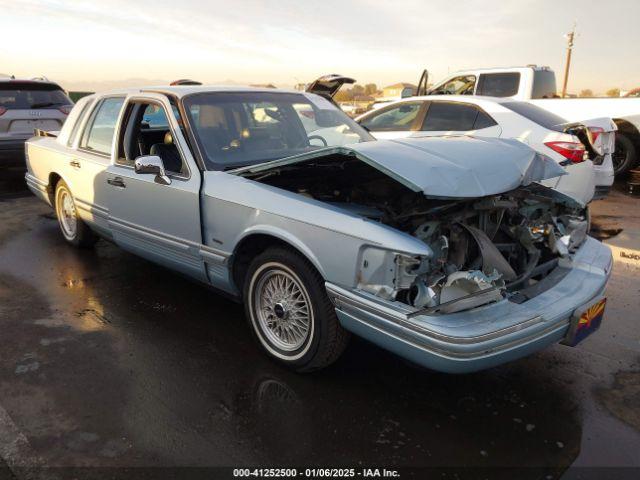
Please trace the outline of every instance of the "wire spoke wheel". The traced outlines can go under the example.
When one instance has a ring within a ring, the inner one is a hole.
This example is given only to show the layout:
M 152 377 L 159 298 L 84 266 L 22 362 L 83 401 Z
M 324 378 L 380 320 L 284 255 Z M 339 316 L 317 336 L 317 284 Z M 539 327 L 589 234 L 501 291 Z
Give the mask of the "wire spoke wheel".
M 284 269 L 273 267 L 263 272 L 255 286 L 253 303 L 259 327 L 269 342 L 279 349 L 288 352 L 293 352 L 303 347 L 310 335 L 312 322 L 312 313 L 308 294 L 301 281 Z
M 63 234 L 67 239 L 72 240 L 77 236 L 77 220 L 75 204 L 69 191 L 65 188 L 60 188 L 58 191 L 56 201 L 56 211 Z
M 272 246 L 255 256 L 249 265 L 244 277 L 243 294 L 246 315 L 255 339 L 269 357 L 299 372 L 309 372 L 328 366 L 338 358 L 346 346 L 350 335 L 340 324 L 333 305 L 327 294 L 325 281 L 318 271 L 303 257 L 297 252 L 283 246 Z

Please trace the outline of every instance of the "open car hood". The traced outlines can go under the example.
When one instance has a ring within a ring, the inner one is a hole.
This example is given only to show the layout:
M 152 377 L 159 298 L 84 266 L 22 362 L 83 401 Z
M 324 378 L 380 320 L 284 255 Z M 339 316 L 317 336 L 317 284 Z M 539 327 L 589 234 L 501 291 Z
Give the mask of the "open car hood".
M 229 173 L 257 172 L 266 171 L 294 164 L 299 164 L 333 156 L 353 156 L 390 176 L 413 191 L 422 192 L 429 197 L 452 198 L 474 198 L 502 193 L 540 181 L 566 174 L 565 170 L 550 158 L 539 153 L 516 140 L 451 136 L 447 137 L 415 138 L 396 140 L 381 140 L 321 149 L 309 153 L 239 169 Z

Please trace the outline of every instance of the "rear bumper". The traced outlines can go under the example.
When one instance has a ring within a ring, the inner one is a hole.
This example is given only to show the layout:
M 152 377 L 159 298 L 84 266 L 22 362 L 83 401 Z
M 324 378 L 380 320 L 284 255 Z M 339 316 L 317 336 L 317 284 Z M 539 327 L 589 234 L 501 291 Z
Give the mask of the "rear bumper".
M 595 184 L 596 185 L 594 199 L 602 198 L 607 195 L 614 182 L 614 172 L 611 154 L 606 154 L 602 163 L 597 165 L 594 164 Z
M 608 195 L 611 190 L 611 186 L 596 186 L 595 192 L 594 195 L 593 200 L 597 200 L 602 199 L 608 196 Z
M 613 259 L 610 248 L 589 237 L 576 254 L 571 264 L 566 266 L 568 273 L 550 289 L 523 303 L 518 304 L 505 300 L 468 311 L 436 316 L 409 317 L 412 308 L 397 302 L 388 302 L 360 291 L 349 290 L 327 283 L 328 293 L 335 305 L 337 315 L 344 328 L 380 346 L 427 368 L 450 373 L 465 373 L 484 369 L 525 356 L 562 340 L 567 332 L 570 318 L 574 310 L 603 293 L 611 273 Z

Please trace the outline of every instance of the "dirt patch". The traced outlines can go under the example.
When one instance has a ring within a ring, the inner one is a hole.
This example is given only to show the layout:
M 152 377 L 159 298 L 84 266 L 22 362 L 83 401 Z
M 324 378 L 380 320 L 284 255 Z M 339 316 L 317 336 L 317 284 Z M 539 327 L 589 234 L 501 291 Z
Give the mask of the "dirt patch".
M 626 372 L 619 372 L 615 375 L 615 379 L 611 388 L 607 389 L 600 389 L 596 391 L 596 395 L 601 404 L 612 414 L 635 429 L 640 431 L 640 371 L 630 371 Z

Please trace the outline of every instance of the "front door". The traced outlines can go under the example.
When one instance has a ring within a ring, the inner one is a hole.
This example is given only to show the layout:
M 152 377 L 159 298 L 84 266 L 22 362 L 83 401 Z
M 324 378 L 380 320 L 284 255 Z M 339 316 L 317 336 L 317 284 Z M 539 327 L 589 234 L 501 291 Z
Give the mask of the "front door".
M 406 138 L 412 136 L 419 127 L 426 101 L 406 101 L 381 108 L 369 114 L 358 122 L 367 129 L 376 139 L 389 139 Z
M 130 97 L 127 102 L 118 134 L 114 161 L 107 170 L 106 180 L 108 191 L 109 226 L 119 246 L 136 254 L 201 280 L 206 281 L 206 275 L 200 251 L 202 241 L 199 204 L 200 172 L 193 160 L 178 124 L 173 109 L 165 96 L 146 94 L 144 98 Z M 171 184 L 158 183 L 154 174 L 137 174 L 133 168 L 136 157 L 158 155 L 163 161 Z

